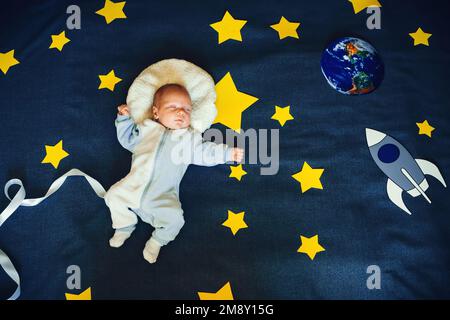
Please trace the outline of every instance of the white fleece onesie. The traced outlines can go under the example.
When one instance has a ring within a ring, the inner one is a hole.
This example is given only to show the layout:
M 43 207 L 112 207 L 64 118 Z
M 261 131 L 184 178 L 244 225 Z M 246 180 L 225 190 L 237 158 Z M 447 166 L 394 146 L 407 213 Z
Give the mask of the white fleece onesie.
M 165 245 L 176 237 L 184 224 L 183 210 L 179 198 L 179 186 L 189 164 L 212 166 L 230 161 L 232 148 L 226 145 L 203 141 L 201 134 L 197 131 L 191 128 L 172 130 L 166 128 L 159 123 L 150 119 L 146 119 L 140 124 L 135 124 L 131 117 L 126 115 L 118 115 L 115 122 L 118 140 L 122 146 L 132 152 L 132 162 L 129 174 L 112 186 L 105 195 L 105 201 L 111 212 L 112 224 L 114 229 L 122 229 L 130 233 L 134 230 L 138 216 L 145 222 L 151 224 L 155 229 L 151 237 L 161 245 Z

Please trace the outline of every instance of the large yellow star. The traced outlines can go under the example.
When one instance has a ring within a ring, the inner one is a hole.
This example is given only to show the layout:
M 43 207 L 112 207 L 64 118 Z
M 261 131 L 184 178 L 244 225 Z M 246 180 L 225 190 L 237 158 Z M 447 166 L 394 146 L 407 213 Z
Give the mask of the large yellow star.
M 86 290 L 79 294 L 75 294 L 65 293 L 66 300 L 92 300 L 91 297 L 91 287 L 90 287 L 86 289 Z
M 231 178 L 235 178 L 239 181 L 241 181 L 242 176 L 246 175 L 248 173 L 242 169 L 242 164 L 241 164 L 237 166 L 230 166 L 231 172 L 229 176 Z
M 222 225 L 226 227 L 230 228 L 234 236 L 241 229 L 247 228 L 248 227 L 244 220 L 244 218 L 245 212 L 235 213 L 229 210 L 228 211 L 228 218 Z
M 354 12 L 356 14 L 365 9 L 368 7 L 372 6 L 381 7 L 381 5 L 379 1 L 377 0 L 349 0 L 349 2 L 351 2 L 353 6 Z
M 214 121 L 214 123 L 221 123 L 239 133 L 241 128 L 242 113 L 259 99 L 257 98 L 239 91 L 237 89 L 230 73 L 228 72 L 216 85 L 217 98 L 216 105 L 218 112 L 217 116 Z
M 307 191 L 312 188 L 321 189 L 323 189 L 320 179 L 321 176 L 324 171 L 325 170 L 321 168 L 319 169 L 314 169 L 306 162 L 304 162 L 303 166 L 301 171 L 291 176 L 293 177 L 293 178 L 299 182 L 300 182 L 301 186 L 302 193 L 306 192 Z
M 50 163 L 55 167 L 53 168 L 57 169 L 61 160 L 69 155 L 64 149 L 63 151 L 63 142 L 61 139 L 55 146 L 51 146 L 45 145 L 46 152 L 46 156 L 45 157 L 42 161 L 41 163 Z
M 275 106 L 275 114 L 270 118 L 279 121 L 280 125 L 283 127 L 287 120 L 292 120 L 294 119 L 292 115 L 290 113 L 290 106 L 289 106 L 282 108 L 278 106 Z
M 278 24 L 275 24 L 271 25 L 271 28 L 277 31 L 279 36 L 280 40 L 285 38 L 288 37 L 292 37 L 298 39 L 299 39 L 299 37 L 297 31 L 296 31 L 300 24 L 301 23 L 295 22 L 290 22 L 283 16 L 282 16 Z
M 4 53 L 0 53 L 0 70 L 5 74 L 8 72 L 9 68 L 15 65 L 19 64 L 19 61 L 14 58 L 14 54 L 15 50 L 11 50 L 8 52 Z
M 298 252 L 307 254 L 312 261 L 315 258 L 316 254 L 326 250 L 319 244 L 318 239 L 318 235 L 316 235 L 310 238 L 309 238 L 302 236 L 301 237 L 301 245 L 297 251 Z
M 63 47 L 69 42 L 70 42 L 70 39 L 67 38 L 65 34 L 65 31 L 62 31 L 60 34 L 56 35 L 51 35 L 52 42 L 49 47 L 49 49 L 54 48 L 59 49 L 57 50 L 62 51 Z
M 432 35 L 431 33 L 427 33 L 425 32 L 419 27 L 415 33 L 409 33 L 409 34 L 414 40 L 414 46 L 421 44 L 428 46 L 429 46 L 429 44 L 428 40 Z
M 231 288 L 230 282 L 227 282 L 224 286 L 215 293 L 202 292 L 198 292 L 198 293 L 200 300 L 234 300 Z
M 427 120 L 425 120 L 421 123 L 416 123 L 419 129 L 419 135 L 426 135 L 431 138 L 432 136 L 432 131 L 433 131 L 436 129 L 430 125 Z
M 234 19 L 227 10 L 221 21 L 209 25 L 214 29 L 214 30 L 218 32 L 218 43 L 220 44 L 230 39 L 240 41 L 242 42 L 241 30 L 247 22 L 246 20 L 242 20 Z
M 103 16 L 105 18 L 107 25 L 116 19 L 125 19 L 127 18 L 124 12 L 123 13 L 123 9 L 126 3 L 125 1 L 116 3 L 109 0 L 105 0 L 105 3 L 103 8 L 97 11 L 96 10 L 96 14 Z
M 122 79 L 115 76 L 114 70 L 111 70 L 108 74 L 104 75 L 99 75 L 100 80 L 101 82 L 98 89 L 108 88 L 110 91 L 114 91 L 115 87 L 115 85 L 121 81 L 122 81 Z

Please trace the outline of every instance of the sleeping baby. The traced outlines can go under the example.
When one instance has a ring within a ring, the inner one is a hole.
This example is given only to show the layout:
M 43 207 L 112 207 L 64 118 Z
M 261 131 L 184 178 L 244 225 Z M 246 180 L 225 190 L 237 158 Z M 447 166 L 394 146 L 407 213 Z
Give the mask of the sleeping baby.
M 231 161 L 241 162 L 243 158 L 243 150 L 238 148 L 231 148 L 226 145 L 203 141 L 201 133 L 191 127 L 191 115 L 193 107 L 189 92 L 184 86 L 174 83 L 162 85 L 155 93 L 151 110 L 151 117 L 138 124 L 134 122 L 130 115 L 130 111 L 127 105 L 118 106 L 118 114 L 115 122 L 118 140 L 122 146 L 132 152 L 132 164 L 129 174 L 110 188 L 105 195 L 105 201 L 111 212 L 112 223 L 115 233 L 109 242 L 112 247 L 120 248 L 133 232 L 138 221 L 138 217 L 155 228 L 150 239 L 146 243 L 143 252 L 144 258 L 150 263 L 156 262 L 161 247 L 175 239 L 184 224 L 183 212 L 179 197 L 179 186 L 189 164 L 211 166 Z M 184 157 L 179 157 L 182 152 Z M 188 161 L 180 161 L 181 158 Z

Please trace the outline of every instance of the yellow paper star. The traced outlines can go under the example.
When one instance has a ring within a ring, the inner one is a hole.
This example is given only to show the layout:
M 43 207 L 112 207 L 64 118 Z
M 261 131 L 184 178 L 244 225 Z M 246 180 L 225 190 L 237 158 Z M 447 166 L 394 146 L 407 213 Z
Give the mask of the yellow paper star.
M 428 40 L 432 35 L 431 33 L 427 33 L 425 32 L 419 27 L 415 33 L 409 33 L 409 34 L 414 40 L 414 46 L 421 44 L 428 46 L 429 46 L 429 44 Z
M 69 155 L 64 149 L 63 151 L 63 142 L 61 139 L 55 146 L 51 146 L 45 145 L 46 152 L 46 156 L 45 157 L 42 161 L 41 163 L 50 163 L 55 167 L 53 168 L 57 169 L 61 160 Z
M 79 294 L 75 294 L 65 293 L 66 300 L 92 300 L 91 297 L 91 287 L 90 287 L 86 289 L 86 290 Z
M 8 72 L 9 68 L 15 65 L 19 64 L 19 61 L 14 58 L 14 54 L 15 50 L 11 50 L 8 52 L 4 53 L 0 53 L 0 70 L 5 74 Z
M 96 14 L 103 16 L 105 19 L 107 24 L 109 24 L 116 19 L 125 19 L 127 18 L 124 12 L 123 13 L 123 9 L 126 3 L 125 1 L 116 3 L 109 0 L 105 0 L 105 3 L 103 8 L 97 11 L 96 10 Z
M 301 245 L 297 251 L 298 252 L 307 254 L 312 261 L 315 258 L 316 254 L 326 250 L 319 244 L 318 239 L 318 235 L 316 235 L 310 238 L 309 238 L 302 236 L 301 237 Z
M 432 131 L 433 131 L 436 129 L 430 125 L 427 120 L 426 120 L 421 123 L 416 123 L 419 129 L 419 135 L 426 135 L 431 138 L 432 136 Z
M 307 191 L 312 188 L 321 189 L 323 189 L 320 179 L 321 176 L 324 171 L 324 169 L 314 169 L 306 162 L 304 162 L 303 166 L 301 171 L 291 176 L 293 177 L 293 178 L 299 182 L 300 182 L 301 186 L 302 193 L 306 192 Z
M 297 31 L 296 31 L 300 24 L 301 23 L 295 22 L 290 22 L 283 16 L 282 16 L 278 24 L 275 24 L 271 25 L 271 28 L 277 31 L 279 36 L 280 40 L 285 38 L 288 37 L 292 37 L 298 39 L 299 39 L 299 37 Z
M 233 234 L 234 236 L 241 229 L 247 228 L 248 227 L 244 220 L 244 218 L 245 212 L 235 213 L 229 210 L 228 211 L 228 218 L 222 225 L 226 227 L 229 227 Z
M 351 2 L 353 6 L 354 12 L 356 14 L 370 6 L 381 7 L 381 5 L 379 1 L 377 0 L 349 0 L 349 2 Z
M 121 81 L 122 81 L 122 79 L 115 76 L 114 70 L 111 70 L 108 74 L 104 75 L 99 75 L 100 80 L 101 82 L 98 89 L 108 88 L 110 91 L 114 91 L 115 87 L 115 85 Z
M 246 20 L 242 20 L 234 19 L 227 10 L 224 16 L 221 21 L 209 25 L 214 29 L 214 30 L 218 32 L 218 43 L 220 44 L 230 39 L 240 41 L 242 42 L 241 30 L 247 22 Z
M 52 42 L 50 45 L 49 49 L 54 48 L 59 49 L 57 50 L 62 51 L 63 47 L 69 42 L 70 42 L 70 39 L 67 38 L 65 34 L 65 31 L 62 31 L 60 34 L 56 35 L 51 35 L 52 41 Z
M 230 282 L 227 282 L 222 288 L 215 293 L 202 292 L 198 292 L 199 298 L 201 300 L 234 300 L 231 288 Z
M 290 113 L 290 106 L 289 106 L 282 108 L 278 106 L 275 106 L 275 114 L 270 118 L 279 121 L 280 125 L 283 127 L 287 120 L 292 120 L 294 119 L 292 115 Z
M 242 169 L 242 164 L 241 164 L 237 166 L 230 166 L 231 172 L 229 176 L 231 178 L 235 178 L 239 181 L 241 181 L 242 176 L 246 175 L 248 173 Z
M 214 121 L 214 123 L 220 123 L 240 133 L 242 116 L 242 112 L 248 108 L 258 100 L 258 98 L 252 96 L 238 91 L 229 72 L 216 84 L 216 90 L 217 94 L 216 105 L 218 112 L 217 116 Z

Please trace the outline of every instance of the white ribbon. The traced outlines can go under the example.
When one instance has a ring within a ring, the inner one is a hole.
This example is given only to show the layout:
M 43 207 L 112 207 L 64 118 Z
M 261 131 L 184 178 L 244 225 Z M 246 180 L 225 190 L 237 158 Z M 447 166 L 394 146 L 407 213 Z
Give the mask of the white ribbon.
M 72 169 L 54 181 L 51 185 L 45 196 L 39 198 L 29 199 L 25 199 L 26 196 L 26 192 L 21 180 L 17 179 L 12 179 L 7 182 L 4 189 L 4 192 L 7 198 L 11 201 L 4 211 L 0 215 L 0 227 L 16 210 L 20 206 L 36 206 L 51 195 L 57 191 L 69 176 L 80 176 L 85 177 L 88 182 L 99 198 L 103 198 L 105 194 L 105 190 L 99 182 L 78 169 Z M 20 295 L 20 277 L 15 267 L 7 255 L 0 248 L 0 265 L 11 279 L 17 284 L 17 288 L 13 295 L 7 300 L 16 300 Z M 13 185 L 19 185 L 20 188 L 14 197 L 11 199 L 8 192 L 9 188 Z

